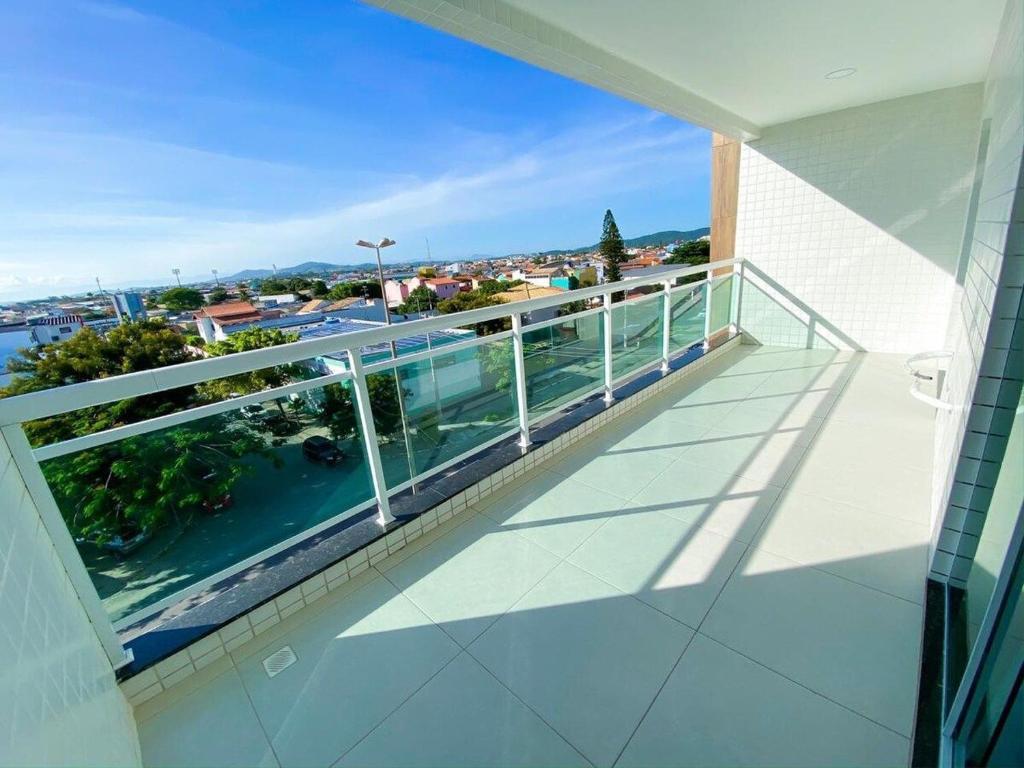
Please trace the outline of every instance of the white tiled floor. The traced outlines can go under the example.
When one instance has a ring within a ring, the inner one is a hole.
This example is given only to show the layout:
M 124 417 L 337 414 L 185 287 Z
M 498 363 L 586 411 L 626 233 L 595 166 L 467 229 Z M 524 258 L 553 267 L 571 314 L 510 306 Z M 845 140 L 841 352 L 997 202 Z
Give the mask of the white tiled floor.
M 907 395 L 907 379 L 896 357 L 822 351 L 742 347 L 528 477 L 403 550 L 137 711 L 146 765 L 421 766 L 472 765 L 906 765 L 913 717 L 927 542 L 932 413 Z M 287 644 L 299 661 L 271 680 L 261 660 Z

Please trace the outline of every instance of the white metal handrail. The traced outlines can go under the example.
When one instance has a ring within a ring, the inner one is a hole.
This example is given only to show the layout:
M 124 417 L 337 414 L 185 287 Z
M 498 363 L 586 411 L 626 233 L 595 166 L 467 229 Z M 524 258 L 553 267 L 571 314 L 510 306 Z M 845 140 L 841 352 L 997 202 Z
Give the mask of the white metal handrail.
M 345 335 L 308 340 L 53 389 L 0 400 L 0 430 L 18 450 L 14 456 L 41 509 L 47 510 L 53 524 L 62 519 L 42 473 L 40 462 L 223 413 L 245 406 L 345 381 L 352 381 L 357 419 L 362 434 L 373 487 L 373 498 L 271 548 L 276 552 L 360 510 L 375 504 L 381 526 L 393 523 L 388 496 L 432 476 L 484 447 L 518 434 L 521 448 L 530 446 L 530 428 L 541 416 L 530 417 L 524 359 L 524 334 L 584 317 L 600 315 L 603 323 L 603 383 L 569 400 L 573 403 L 603 391 L 606 402 L 612 402 L 614 386 L 658 364 L 666 373 L 670 366 L 673 298 L 683 291 L 695 291 L 706 285 L 704 343 L 718 330 L 711 320 L 712 269 L 704 265 L 684 267 L 540 298 L 364 330 Z M 512 344 L 518 429 L 506 430 L 471 449 L 391 488 L 387 485 L 367 384 L 367 375 L 509 339 Z M 30 421 L 121 400 L 339 353 L 347 354 L 350 369 L 193 408 L 31 449 L 21 425 Z M 661 317 L 663 343 L 659 357 L 626 373 L 614 376 L 613 313 L 616 309 L 663 301 Z M 509 318 L 512 330 L 446 344 L 394 359 L 363 363 L 364 350 L 407 337 L 448 329 L 454 324 L 468 326 L 504 318 Z M 79 567 L 74 569 L 76 590 L 88 592 L 97 599 L 87 604 L 91 621 L 101 623 L 103 644 L 115 664 L 123 663 L 114 631 L 75 551 Z M 602 296 L 603 306 L 529 325 L 522 323 L 525 314 Z M 267 555 L 265 550 L 159 601 L 162 606 L 193 593 Z M 647 286 L 657 286 L 657 290 L 637 300 L 612 304 L 612 295 Z M 742 268 L 743 259 L 714 262 L 715 271 L 724 267 Z M 701 281 L 674 287 L 678 278 L 704 273 Z M 71 556 L 64 545 L 63 557 Z M 142 618 L 137 611 L 130 619 Z M 127 618 L 116 625 L 124 628 Z
M 358 349 L 387 343 L 403 338 L 446 329 L 454 325 L 471 325 L 605 295 L 610 287 L 605 284 L 575 290 L 556 295 L 465 311 L 456 316 L 442 315 L 389 326 L 381 326 L 344 335 L 304 340 L 278 346 L 211 358 L 25 394 L 0 400 L 0 426 L 21 423 L 125 399 L 306 360 L 347 349 Z M 647 277 L 627 278 L 614 284 L 615 293 L 709 271 L 704 265 L 682 267 Z M 715 262 L 715 269 L 740 264 L 742 258 Z

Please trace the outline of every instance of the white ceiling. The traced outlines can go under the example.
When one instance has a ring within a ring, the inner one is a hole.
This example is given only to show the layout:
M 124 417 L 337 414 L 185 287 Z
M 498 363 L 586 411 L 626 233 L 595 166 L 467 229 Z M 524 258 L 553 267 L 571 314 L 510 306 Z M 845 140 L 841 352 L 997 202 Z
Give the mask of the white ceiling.
M 725 0 L 505 0 L 508 4 L 647 71 L 760 127 L 838 109 L 983 80 L 999 27 L 1006 0 Z M 843 67 L 856 67 L 855 76 L 829 81 L 824 74 Z

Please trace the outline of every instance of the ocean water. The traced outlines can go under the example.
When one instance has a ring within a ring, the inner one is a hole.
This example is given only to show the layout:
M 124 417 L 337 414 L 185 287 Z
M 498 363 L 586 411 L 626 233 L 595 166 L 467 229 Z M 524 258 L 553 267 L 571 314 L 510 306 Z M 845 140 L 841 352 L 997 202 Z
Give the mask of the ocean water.
M 28 331 L 13 331 L 0 333 L 0 387 L 5 383 L 4 374 L 6 374 L 6 362 L 10 357 L 15 355 L 18 349 L 32 346 L 31 337 Z

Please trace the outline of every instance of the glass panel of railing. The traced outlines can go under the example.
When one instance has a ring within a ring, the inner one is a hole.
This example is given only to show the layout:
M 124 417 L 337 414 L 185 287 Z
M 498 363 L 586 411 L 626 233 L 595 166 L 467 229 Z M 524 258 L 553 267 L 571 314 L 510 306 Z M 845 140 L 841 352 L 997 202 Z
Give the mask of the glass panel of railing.
M 664 322 L 663 311 L 663 295 L 621 302 L 612 306 L 612 335 L 613 377 L 618 378 L 646 365 L 659 360 L 662 354 L 662 338 Z
M 733 275 L 716 277 L 712 293 L 711 310 L 711 331 L 715 332 L 729 325 L 731 321 L 732 311 L 732 301 Z
M 530 419 L 535 420 L 554 411 L 560 406 L 600 388 L 604 380 L 603 317 L 599 312 L 579 317 L 567 317 L 561 322 L 533 330 L 525 329 L 523 334 L 527 397 Z
M 673 352 L 682 349 L 687 348 L 703 339 L 704 333 L 706 302 L 706 283 L 689 288 L 685 287 L 677 289 L 671 295 L 672 308 L 671 313 L 670 338 L 670 348 Z
M 373 494 L 361 433 L 353 402 L 350 381 L 304 391 L 289 398 L 270 399 L 255 408 L 236 409 L 43 461 L 42 471 L 107 610 L 115 621 L 151 606 L 170 595 L 196 585 L 370 500 Z
M 401 429 L 401 421 L 385 434 L 378 428 L 381 454 L 389 487 L 394 487 L 407 479 L 411 469 L 415 476 L 424 475 L 514 429 L 518 425 L 511 338 L 504 338 L 449 352 L 440 352 L 430 357 L 399 365 L 397 369 L 403 397 L 387 407 L 389 418 L 399 412 L 399 404 L 404 415 L 410 453 L 406 451 L 406 439 Z M 383 371 L 372 376 L 394 376 L 390 371 Z

